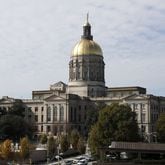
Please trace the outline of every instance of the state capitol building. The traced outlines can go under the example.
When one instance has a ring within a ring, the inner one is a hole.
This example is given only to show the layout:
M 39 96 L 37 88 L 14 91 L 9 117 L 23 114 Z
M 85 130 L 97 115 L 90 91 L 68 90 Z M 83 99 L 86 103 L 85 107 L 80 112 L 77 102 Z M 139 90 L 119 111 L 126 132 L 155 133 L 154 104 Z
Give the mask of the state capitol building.
M 142 87 L 137 86 L 121 87 L 113 87 L 113 88 L 105 86 L 105 78 L 104 73 L 105 67 L 105 63 L 102 50 L 100 46 L 94 41 L 91 32 L 91 26 L 87 18 L 86 22 L 83 26 L 83 33 L 79 42 L 75 46 L 72 51 L 69 63 L 69 81 L 67 85 L 61 81 L 51 85 L 49 89 L 47 90 L 32 91 L 32 99 L 24 99 L 22 100 L 25 105 L 25 118 L 28 122 L 33 124 L 36 129 L 36 135 L 44 133 L 50 133 L 56 136 L 63 133 L 69 133 L 72 129 L 76 129 L 84 134 L 86 130 L 85 124 L 84 124 L 87 117 L 87 111 L 93 108 L 99 104 L 104 104 L 109 105 L 113 103 L 125 103 L 129 105 L 133 111 L 135 111 L 137 115 L 137 119 L 140 131 L 147 135 L 151 134 L 155 132 L 155 123 L 159 117 L 160 113 L 165 112 L 165 97 L 151 95 L 146 93 L 146 89 Z M 8 110 L 16 99 L 5 96 L 0 100 L 0 107 Z

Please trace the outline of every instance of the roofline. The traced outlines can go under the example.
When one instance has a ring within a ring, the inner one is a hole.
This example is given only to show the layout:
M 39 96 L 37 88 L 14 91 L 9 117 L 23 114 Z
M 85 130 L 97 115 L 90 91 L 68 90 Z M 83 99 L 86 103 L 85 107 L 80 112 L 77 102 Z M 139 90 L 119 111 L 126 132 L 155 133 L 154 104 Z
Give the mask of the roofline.
M 145 89 L 146 91 L 146 88 L 138 86 L 127 86 L 121 87 L 122 86 L 118 87 L 111 87 L 109 88 L 108 86 L 108 89 L 122 89 L 120 88 L 126 89 L 124 88 L 133 89 Z
M 36 91 L 32 91 L 32 94 L 39 93 L 52 93 L 52 90 L 38 90 Z

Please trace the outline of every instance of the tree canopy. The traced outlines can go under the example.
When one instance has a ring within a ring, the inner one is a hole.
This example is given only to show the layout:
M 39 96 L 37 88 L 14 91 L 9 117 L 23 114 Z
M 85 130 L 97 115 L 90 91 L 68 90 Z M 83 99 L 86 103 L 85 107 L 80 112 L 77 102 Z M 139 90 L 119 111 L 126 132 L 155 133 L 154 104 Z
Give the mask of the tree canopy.
M 24 159 L 28 158 L 30 153 L 30 145 L 29 141 L 27 137 L 24 137 L 20 139 L 20 147 L 21 145 L 20 150 L 20 156 Z
M 46 144 L 48 139 L 46 134 L 42 134 L 41 136 L 40 134 L 40 143 L 42 144 Z
M 161 114 L 156 124 L 156 128 L 158 137 L 158 141 L 161 142 L 165 142 L 165 113 L 164 113 L 162 114 Z
M 12 141 L 8 139 L 6 140 L 1 144 L 0 149 L 0 155 L 3 159 L 7 160 L 7 159 L 11 158 L 12 148 L 11 150 L 11 145 Z
M 69 143 L 68 136 L 66 135 L 61 135 L 60 137 L 60 141 L 61 151 L 64 152 L 68 150 L 69 148 Z
M 19 116 L 24 117 L 24 113 L 25 109 L 24 104 L 22 101 L 23 100 L 18 99 L 17 98 L 10 109 L 9 108 L 8 114 L 12 115 L 16 115 Z
M 54 138 L 53 136 L 52 136 L 48 138 L 48 145 L 47 143 L 48 147 L 47 145 L 48 149 L 48 154 L 51 159 L 53 157 L 56 152 L 57 154 L 57 142 Z
M 99 117 L 97 123 L 94 125 L 93 126 L 89 134 L 89 140 L 88 138 L 90 148 L 92 152 L 97 153 L 97 149 L 100 147 L 108 146 L 110 145 L 112 141 L 139 141 L 138 126 L 136 119 L 136 113 L 132 111 L 130 107 L 128 105 L 122 104 L 121 105 L 117 104 L 113 104 L 109 106 L 107 106 L 100 111 L 99 113 Z
M 87 132 L 88 134 L 92 126 L 93 125 L 97 122 L 99 114 L 99 110 L 103 109 L 106 105 L 103 103 L 96 103 L 92 108 L 87 111 L 86 117 L 85 126 L 87 130 Z
M 7 111 L 1 107 L 0 108 L 0 117 L 7 114 Z
M 70 135 L 70 142 L 72 145 L 73 149 L 77 150 L 77 146 L 80 136 L 79 132 L 75 129 L 73 130 L 72 131 Z
M 19 141 L 18 140 L 22 137 L 23 137 L 27 135 L 27 136 L 31 137 L 32 131 L 31 127 L 22 117 L 15 115 L 3 115 L 0 119 L 0 137 L 3 139 L 9 138 L 10 139 Z
M 1 108 L 0 111 L 0 138 L 3 139 L 9 138 L 10 139 L 18 141 L 20 138 L 26 136 L 31 137 L 33 131 L 31 125 L 24 120 L 24 116 L 25 106 L 22 100 L 16 99 L 13 104 L 8 111 L 5 110 Z

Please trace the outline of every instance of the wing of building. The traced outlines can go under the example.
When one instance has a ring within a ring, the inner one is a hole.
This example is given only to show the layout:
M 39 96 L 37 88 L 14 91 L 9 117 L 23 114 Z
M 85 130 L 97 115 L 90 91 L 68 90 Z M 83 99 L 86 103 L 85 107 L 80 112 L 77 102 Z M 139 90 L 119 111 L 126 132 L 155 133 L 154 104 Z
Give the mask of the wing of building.
M 32 99 L 23 99 L 25 106 L 25 119 L 29 122 L 33 124 L 36 130 L 36 134 L 47 133 L 51 132 L 55 136 L 59 134 L 70 132 L 73 129 L 77 129 L 84 135 L 86 131 L 85 123 L 87 115 L 87 111 L 94 107 L 98 103 L 103 103 L 109 105 L 113 103 L 125 103 L 129 104 L 133 111 L 137 112 L 137 119 L 139 126 L 141 132 L 147 135 L 152 134 L 155 130 L 155 123 L 162 112 L 165 112 L 165 97 L 155 96 L 146 93 L 146 89 L 142 87 L 135 86 L 125 87 L 106 87 L 105 84 L 104 70 L 105 65 L 103 56 L 103 52 L 100 46 L 93 39 L 91 32 L 91 26 L 87 19 L 83 27 L 83 34 L 79 42 L 77 42 L 71 53 L 69 64 L 69 82 L 70 83 L 66 84 L 61 81 L 49 86 L 51 87 L 46 90 L 32 91 Z M 14 98 L 7 97 L 3 97 L 0 101 L 0 107 L 7 110 L 11 107 L 14 101 Z

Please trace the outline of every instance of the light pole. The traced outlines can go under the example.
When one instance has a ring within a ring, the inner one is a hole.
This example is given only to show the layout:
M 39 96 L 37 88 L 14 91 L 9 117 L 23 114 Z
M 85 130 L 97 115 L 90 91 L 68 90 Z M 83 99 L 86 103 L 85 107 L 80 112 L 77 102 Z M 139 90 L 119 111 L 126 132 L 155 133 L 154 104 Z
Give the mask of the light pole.
M 63 165 L 65 165 L 64 159 L 60 156 L 58 155 L 56 155 L 55 158 L 58 159 L 58 165 L 60 165 L 60 158 L 63 162 Z
M 48 133 L 47 142 L 47 164 L 49 164 L 49 159 L 50 161 L 49 156 L 49 140 L 51 133 L 51 132 Z
M 59 154 L 60 156 L 60 150 L 61 148 L 60 143 L 57 147 L 57 152 L 58 156 L 57 154 L 56 159 L 58 159 L 58 165 L 59 165 L 59 160 L 60 158 Z M 62 158 L 62 157 L 61 156 L 61 158 Z

